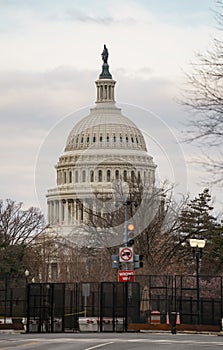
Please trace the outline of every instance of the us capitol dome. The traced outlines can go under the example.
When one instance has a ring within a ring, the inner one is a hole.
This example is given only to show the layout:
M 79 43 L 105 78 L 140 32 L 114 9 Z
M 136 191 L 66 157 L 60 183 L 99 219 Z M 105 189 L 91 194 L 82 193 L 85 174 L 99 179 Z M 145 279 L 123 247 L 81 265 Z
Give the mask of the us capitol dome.
M 145 141 L 141 131 L 130 119 L 123 115 L 121 109 L 116 106 L 115 97 L 115 81 L 109 71 L 108 58 L 108 51 L 105 45 L 102 55 L 103 64 L 101 73 L 96 81 L 96 106 L 90 110 L 89 114 L 77 123 L 70 132 L 66 142 L 65 148 L 56 165 L 57 179 L 55 188 L 47 190 L 48 221 L 51 226 L 60 226 L 65 234 L 78 231 L 78 228 L 91 226 L 93 215 L 104 217 L 106 213 L 106 206 L 114 193 L 114 188 L 135 180 L 139 181 L 148 188 L 153 188 L 155 183 L 155 165 L 152 157 L 148 154 Z

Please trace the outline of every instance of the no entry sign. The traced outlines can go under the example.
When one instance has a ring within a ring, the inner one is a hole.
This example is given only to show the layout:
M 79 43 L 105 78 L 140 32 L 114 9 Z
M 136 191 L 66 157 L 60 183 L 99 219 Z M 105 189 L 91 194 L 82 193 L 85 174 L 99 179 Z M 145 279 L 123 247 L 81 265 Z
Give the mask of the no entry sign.
M 119 270 L 118 273 L 118 282 L 134 282 L 134 277 L 135 275 L 134 270 Z
M 119 248 L 119 261 L 122 262 L 133 262 L 133 248 L 125 247 L 121 247 L 123 248 Z

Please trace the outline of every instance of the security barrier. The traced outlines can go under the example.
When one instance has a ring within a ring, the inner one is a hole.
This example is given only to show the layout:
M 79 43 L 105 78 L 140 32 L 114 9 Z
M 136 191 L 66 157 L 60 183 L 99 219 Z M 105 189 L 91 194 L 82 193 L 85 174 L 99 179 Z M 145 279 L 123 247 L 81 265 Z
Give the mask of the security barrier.
M 160 311 L 154 310 L 156 311 L 152 311 L 151 314 L 151 318 L 150 323 L 153 324 L 160 324 Z
M 200 325 L 220 326 L 223 315 L 223 288 L 222 277 L 211 276 L 200 276 L 200 288 L 199 309 L 198 305 L 195 276 L 142 276 L 135 276 L 136 282 L 121 283 L 117 282 L 87 283 L 31 283 L 24 287 L 15 287 L 15 283 L 0 281 L 0 329 L 23 328 L 28 332 L 77 332 L 81 331 L 102 332 L 127 332 L 129 324 L 150 324 L 155 328 L 156 324 L 164 327 L 170 326 L 170 316 L 172 311 L 176 312 L 176 324 L 180 329 L 182 325 L 197 325 L 199 311 Z

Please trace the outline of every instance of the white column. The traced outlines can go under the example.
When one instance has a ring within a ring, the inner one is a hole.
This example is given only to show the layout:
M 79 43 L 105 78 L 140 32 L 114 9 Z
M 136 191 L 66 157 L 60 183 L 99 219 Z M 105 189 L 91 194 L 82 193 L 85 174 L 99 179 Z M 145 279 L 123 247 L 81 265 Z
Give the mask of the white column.
M 47 202 L 48 212 L 48 223 L 51 224 L 51 220 L 50 222 L 51 219 L 50 214 L 50 201 Z
M 50 201 L 50 224 L 53 224 L 53 201 Z
M 62 200 L 59 200 L 58 207 L 59 207 L 58 210 L 58 216 L 59 224 L 62 224 Z
M 57 215 L 57 201 L 54 201 L 53 204 L 53 216 L 54 224 L 57 224 L 57 218 L 58 220 Z
M 71 224 L 74 224 L 75 219 L 74 214 L 75 216 L 74 204 L 74 200 L 72 200 L 71 207 Z

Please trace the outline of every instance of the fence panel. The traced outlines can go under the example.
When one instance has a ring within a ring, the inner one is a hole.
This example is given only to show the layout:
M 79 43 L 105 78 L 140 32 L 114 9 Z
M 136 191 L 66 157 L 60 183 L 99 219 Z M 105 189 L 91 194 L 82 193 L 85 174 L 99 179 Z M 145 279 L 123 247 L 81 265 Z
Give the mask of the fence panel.
M 222 308 L 222 278 L 217 276 L 200 276 L 200 289 L 198 294 L 195 276 L 144 276 L 136 275 L 136 282 L 130 283 L 113 282 L 89 283 L 35 283 L 29 284 L 26 290 L 25 284 L 15 287 L 16 283 L 12 283 L 8 280 L 0 280 L 0 324 L 21 320 L 27 317 L 27 332 L 65 332 L 81 330 L 90 331 L 126 331 L 129 323 L 149 323 L 151 311 L 160 311 L 160 323 L 167 323 L 170 313 L 175 310 L 180 316 L 180 322 L 186 324 L 218 325 L 223 317 Z

